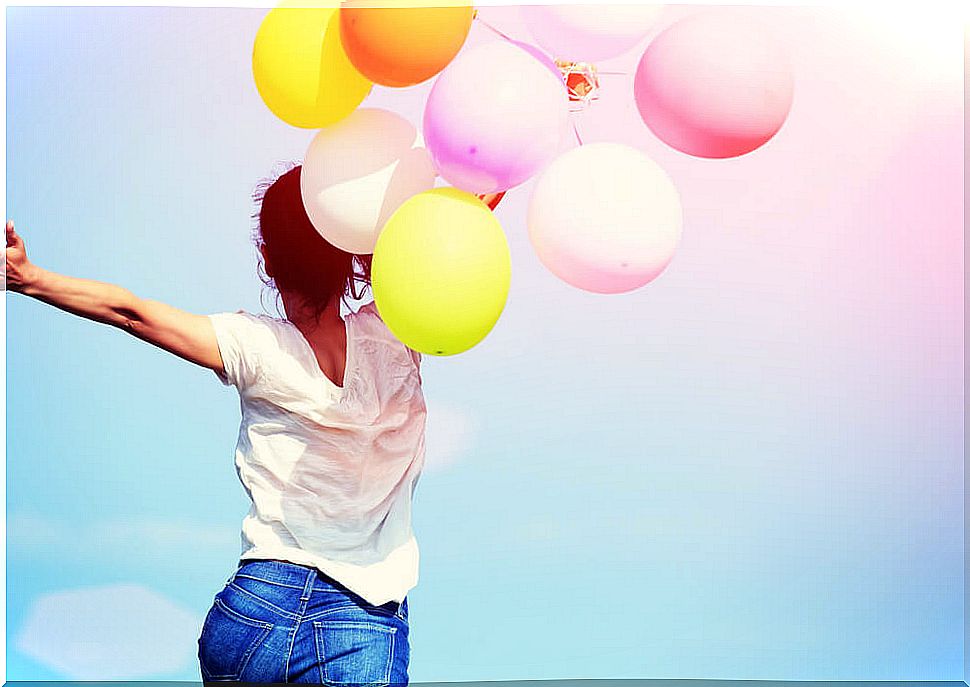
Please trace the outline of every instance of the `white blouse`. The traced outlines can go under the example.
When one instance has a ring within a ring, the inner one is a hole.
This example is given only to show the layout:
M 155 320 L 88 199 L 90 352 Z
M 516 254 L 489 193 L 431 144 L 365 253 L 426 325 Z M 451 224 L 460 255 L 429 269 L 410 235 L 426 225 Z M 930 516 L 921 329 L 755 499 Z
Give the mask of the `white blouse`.
M 374 605 L 403 600 L 418 581 L 419 550 L 411 526 L 411 501 L 424 463 L 426 407 L 421 387 L 420 355 L 393 336 L 372 302 L 343 317 L 348 340 L 344 384 L 338 388 L 320 369 L 311 346 L 296 326 L 286 320 L 243 312 L 210 314 L 226 372 L 219 379 L 239 390 L 242 417 L 235 454 L 236 471 L 253 504 L 242 523 L 242 559 L 273 558 L 318 568 Z

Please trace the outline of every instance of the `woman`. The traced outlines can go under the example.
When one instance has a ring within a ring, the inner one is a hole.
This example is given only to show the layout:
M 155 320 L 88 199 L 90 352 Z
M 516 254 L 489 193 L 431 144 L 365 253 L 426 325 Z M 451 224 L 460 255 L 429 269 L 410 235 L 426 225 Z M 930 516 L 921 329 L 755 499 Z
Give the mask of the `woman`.
M 257 186 L 254 236 L 265 282 L 277 290 L 286 316 L 277 318 L 240 312 L 200 316 L 136 296 L 121 287 L 55 274 L 31 263 L 11 221 L 6 224 L 6 287 L 90 320 L 109 324 L 210 370 L 239 392 L 242 417 L 234 465 L 253 506 L 243 521 L 241 558 L 205 618 L 198 644 L 203 681 L 290 682 L 366 685 L 407 684 L 410 651 L 407 594 L 418 580 L 418 549 L 411 527 L 411 501 L 423 465 L 426 409 L 421 388 L 420 355 L 397 340 L 383 322 L 372 302 L 340 318 L 340 302 L 348 293 L 357 299 L 356 284 L 370 285 L 370 256 L 352 255 L 334 247 L 317 233 L 304 211 L 300 190 L 300 165 Z

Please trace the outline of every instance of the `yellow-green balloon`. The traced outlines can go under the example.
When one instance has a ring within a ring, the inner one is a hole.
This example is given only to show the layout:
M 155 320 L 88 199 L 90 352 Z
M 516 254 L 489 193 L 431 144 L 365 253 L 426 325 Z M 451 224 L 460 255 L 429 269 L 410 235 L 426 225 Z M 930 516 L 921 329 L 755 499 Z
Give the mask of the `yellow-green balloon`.
M 458 354 L 476 345 L 491 331 L 505 306 L 511 279 L 511 257 L 504 230 L 487 205 L 474 195 L 454 188 L 437 188 L 412 196 L 391 215 L 378 237 L 373 254 L 371 278 L 377 309 L 390 330 L 406 345 L 425 354 L 443 356 Z

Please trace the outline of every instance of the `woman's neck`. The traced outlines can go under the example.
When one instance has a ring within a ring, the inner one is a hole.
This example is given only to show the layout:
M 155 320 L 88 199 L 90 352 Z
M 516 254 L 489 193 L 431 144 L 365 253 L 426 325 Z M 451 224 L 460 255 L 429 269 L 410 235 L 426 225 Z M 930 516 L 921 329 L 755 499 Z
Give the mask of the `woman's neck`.
M 339 313 L 339 300 L 332 300 L 323 311 L 318 312 L 299 294 L 292 292 L 280 291 L 287 319 L 309 338 L 318 336 L 322 339 L 326 339 L 333 333 L 342 329 L 344 325 Z

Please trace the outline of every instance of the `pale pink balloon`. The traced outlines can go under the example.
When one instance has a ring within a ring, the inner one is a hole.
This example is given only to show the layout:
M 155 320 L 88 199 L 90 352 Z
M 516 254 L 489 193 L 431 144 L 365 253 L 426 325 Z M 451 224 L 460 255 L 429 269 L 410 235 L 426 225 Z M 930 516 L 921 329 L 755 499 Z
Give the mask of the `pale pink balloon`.
M 550 4 L 521 6 L 521 13 L 527 28 L 541 47 L 556 59 L 580 62 L 594 62 L 618 56 L 631 49 L 644 38 L 654 28 L 663 9 L 662 5 L 647 4 L 599 5 Z
M 561 78 L 557 79 L 548 67 L 517 45 L 502 40 L 482 44 L 463 52 L 438 76 L 426 103 L 423 122 L 424 138 L 440 176 L 455 187 L 476 194 L 501 192 L 527 181 L 555 156 L 568 120 L 568 97 Z
M 563 80 L 562 72 L 554 60 L 539 48 L 527 43 L 513 40 L 509 40 L 510 43 L 517 46 L 531 55 L 537 60 L 544 65 L 552 72 L 557 79 Z
M 594 143 L 577 147 L 556 158 L 538 177 L 528 206 L 527 223 L 530 240 L 542 264 L 562 280 L 578 288 L 597 293 L 622 293 L 641 287 L 656 278 L 671 261 L 682 234 L 683 213 L 678 191 L 665 171 L 641 151 L 620 143 Z
M 692 15 L 668 27 L 650 43 L 639 63 L 634 82 L 634 95 L 642 119 L 657 137 L 678 151 L 705 158 L 728 158 L 742 155 L 761 147 L 778 132 L 788 116 L 792 103 L 794 86 L 791 66 L 785 50 L 771 38 L 766 29 L 753 22 L 722 11 L 711 10 Z

